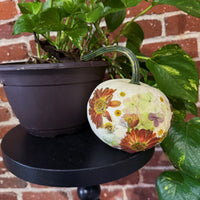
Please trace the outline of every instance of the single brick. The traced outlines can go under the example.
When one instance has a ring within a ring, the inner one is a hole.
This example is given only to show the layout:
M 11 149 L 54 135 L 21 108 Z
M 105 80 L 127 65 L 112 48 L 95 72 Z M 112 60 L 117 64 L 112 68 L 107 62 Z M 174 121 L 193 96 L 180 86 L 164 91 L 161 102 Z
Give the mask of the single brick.
M 27 185 L 27 183 L 21 179 L 17 178 L 18 177 L 6 178 L 1 178 L 0 176 L 0 188 L 25 188 Z
M 59 191 L 54 191 L 56 192 L 52 191 L 54 192 L 24 192 L 22 196 L 23 196 L 23 200 L 69 200 L 69 199 L 66 193 Z
M 11 116 L 9 110 L 6 108 L 2 106 L 0 106 L 0 122 L 9 120 Z
M 196 57 L 198 56 L 197 43 L 197 39 L 195 38 L 189 38 L 191 39 L 178 40 L 162 42 L 147 44 L 143 45 L 141 49 L 141 52 L 145 55 L 150 57 L 152 54 L 154 52 L 160 48 L 168 44 L 178 44 L 182 47 L 184 51 L 190 55 L 192 57 Z
M 110 182 L 102 185 L 105 185 L 103 186 L 110 185 L 127 185 L 138 184 L 139 180 L 139 175 L 138 171 L 130 175 L 123 178 L 119 179 L 115 181 Z
M 155 151 L 153 156 L 150 161 L 145 165 L 147 166 L 171 166 L 171 164 L 168 160 L 163 151 Z
M 197 18 L 190 15 L 186 15 L 186 18 L 185 31 L 189 31 L 192 32 L 192 31 L 196 32 L 200 32 L 200 18 Z
M 5 126 L 0 126 L 0 138 L 3 138 L 6 133 L 10 130 L 16 126 L 17 125 L 9 125 Z
M 191 32 L 200 32 L 200 28 L 199 23 L 200 25 L 200 19 L 189 15 L 179 14 L 181 15 L 177 15 L 165 18 L 166 34 L 167 35 L 177 35 L 182 34 L 188 31 Z
M 4 193 L 0 193 L 0 200 L 17 200 L 17 195 L 15 193 L 11 192 L 2 192 Z
M 8 0 L 10 1 L 6 1 L 0 2 L 0 20 L 5 20 L 10 19 L 17 15 L 16 3 L 14 1 Z
M 165 20 L 166 31 L 166 35 L 177 35 L 181 34 L 185 32 L 186 20 L 186 15 L 182 14 L 178 15 L 176 15 L 171 17 L 167 17 Z
M 3 87 L 0 87 L 0 100 L 4 102 L 7 102 L 9 100 L 7 98 Z
M 28 52 L 26 44 L 22 43 L 18 43 L 20 44 L 14 44 L 6 46 L 1 46 L 0 49 L 0 63 L 4 61 L 19 60 L 25 59 L 28 58 Z
M 159 170 L 155 168 L 155 170 L 149 169 L 151 170 L 143 168 L 141 171 L 142 171 L 143 183 L 151 184 L 155 184 L 157 177 L 165 170 Z
M 145 39 L 148 38 L 159 36 L 161 36 L 162 32 L 162 28 L 161 21 L 157 20 L 144 20 L 140 21 L 137 21 L 137 22 L 141 27 L 144 32 L 144 37 Z
M 157 192 L 156 191 L 155 187 L 137 187 L 132 189 L 130 188 L 131 189 L 126 189 L 126 193 L 127 197 L 128 200 L 158 200 Z

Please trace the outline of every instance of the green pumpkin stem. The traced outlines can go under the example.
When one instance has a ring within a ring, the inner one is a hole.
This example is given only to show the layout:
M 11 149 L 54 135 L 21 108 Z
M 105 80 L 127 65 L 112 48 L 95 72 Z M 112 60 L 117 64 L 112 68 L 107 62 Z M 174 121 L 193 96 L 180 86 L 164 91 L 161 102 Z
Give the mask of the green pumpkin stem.
M 132 76 L 131 83 L 140 85 L 139 81 L 140 77 L 139 68 L 139 63 L 135 55 L 132 51 L 125 47 L 119 46 L 105 46 L 107 47 L 102 47 L 94 51 L 82 56 L 80 60 L 87 61 L 93 58 L 101 55 L 105 53 L 114 52 L 118 52 L 126 56 L 129 60 L 131 64 L 132 68 Z

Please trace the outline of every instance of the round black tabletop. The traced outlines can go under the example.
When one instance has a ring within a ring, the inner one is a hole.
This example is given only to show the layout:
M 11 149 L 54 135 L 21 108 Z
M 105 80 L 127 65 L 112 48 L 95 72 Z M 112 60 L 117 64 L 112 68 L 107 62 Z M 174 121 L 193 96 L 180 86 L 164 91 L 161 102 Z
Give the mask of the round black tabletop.
M 58 136 L 54 138 L 42 138 L 30 135 L 24 128 L 18 125 L 7 133 L 4 137 L 1 145 L 4 163 L 10 172 L 22 179 L 37 184 L 49 186 L 66 187 L 77 187 L 97 185 L 119 179 L 128 175 L 134 172 L 146 164 L 151 158 L 154 152 L 154 148 L 141 152 L 130 154 L 110 147 L 97 138 L 92 131 L 88 128 L 76 134 Z

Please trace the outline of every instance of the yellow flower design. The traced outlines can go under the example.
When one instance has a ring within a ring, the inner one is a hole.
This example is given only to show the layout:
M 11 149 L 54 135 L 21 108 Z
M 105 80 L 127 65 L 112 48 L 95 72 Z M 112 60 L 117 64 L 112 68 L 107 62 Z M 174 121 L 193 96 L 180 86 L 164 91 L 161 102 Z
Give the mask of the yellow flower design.
M 115 113 L 116 116 L 121 116 L 121 111 L 120 110 L 116 110 Z

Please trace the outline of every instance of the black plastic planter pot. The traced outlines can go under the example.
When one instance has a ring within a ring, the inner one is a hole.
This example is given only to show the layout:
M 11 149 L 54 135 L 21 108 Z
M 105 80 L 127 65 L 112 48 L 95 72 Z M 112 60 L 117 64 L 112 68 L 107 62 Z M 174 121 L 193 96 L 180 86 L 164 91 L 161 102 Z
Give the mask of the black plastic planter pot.
M 88 62 L 77 62 L 48 64 L 32 64 L 0 65 L 0 79 L 3 84 L 9 102 L 16 116 L 19 120 L 22 126 L 30 133 L 37 136 L 46 137 L 53 137 L 59 134 L 65 134 L 74 133 L 82 129 L 87 124 L 86 109 L 87 102 L 92 91 L 103 79 L 107 63 L 100 61 L 92 61 Z

